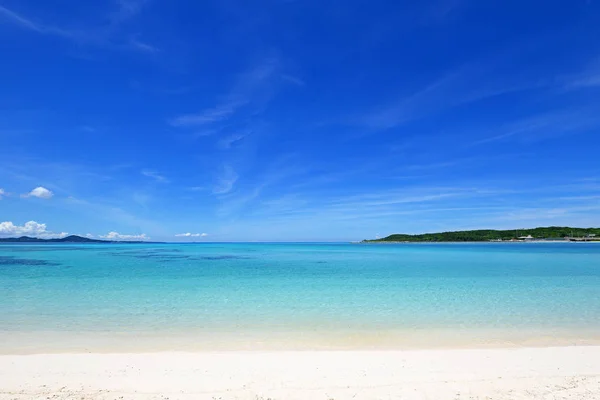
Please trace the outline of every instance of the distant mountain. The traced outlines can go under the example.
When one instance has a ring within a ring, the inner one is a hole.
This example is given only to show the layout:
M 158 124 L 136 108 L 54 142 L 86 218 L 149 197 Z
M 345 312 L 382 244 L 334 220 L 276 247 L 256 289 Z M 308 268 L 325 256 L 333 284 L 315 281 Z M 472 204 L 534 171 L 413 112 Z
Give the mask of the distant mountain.
M 45 239 L 37 238 L 33 237 L 23 236 L 16 238 L 0 238 L 0 242 L 9 243 L 149 243 L 138 241 L 134 242 L 128 241 L 112 241 L 93 239 L 88 238 L 75 235 L 71 235 L 63 238 Z
M 366 243 L 389 242 L 470 242 L 493 241 L 503 241 L 517 239 L 548 239 L 553 240 L 569 238 L 571 240 L 575 240 L 585 238 L 592 240 L 597 240 L 600 236 L 600 228 L 547 227 L 539 227 L 531 229 L 495 230 L 478 230 L 431 233 L 413 235 L 409 234 L 394 234 L 381 239 L 369 240 L 365 240 Z

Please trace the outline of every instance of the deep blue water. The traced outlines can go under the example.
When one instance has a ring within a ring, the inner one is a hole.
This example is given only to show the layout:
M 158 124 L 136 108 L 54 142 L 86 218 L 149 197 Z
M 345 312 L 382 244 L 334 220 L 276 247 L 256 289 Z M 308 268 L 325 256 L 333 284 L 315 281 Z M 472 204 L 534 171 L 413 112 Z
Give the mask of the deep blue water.
M 326 331 L 347 332 L 477 328 L 504 331 L 547 330 L 600 331 L 600 244 L 556 243 L 478 244 L 423 244 L 373 245 L 339 244 L 226 244 L 0 245 L 0 334 L 28 333 L 39 340 L 46 334 L 138 332 L 166 336 L 180 332 L 218 333 L 288 331 L 296 333 Z

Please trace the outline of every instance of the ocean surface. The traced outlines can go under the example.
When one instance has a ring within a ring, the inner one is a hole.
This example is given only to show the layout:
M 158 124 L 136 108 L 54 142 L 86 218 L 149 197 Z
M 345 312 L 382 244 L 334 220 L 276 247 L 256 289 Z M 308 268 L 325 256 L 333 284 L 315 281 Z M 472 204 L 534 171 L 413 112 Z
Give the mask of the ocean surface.
M 600 343 L 600 244 L 569 243 L 409 244 L 142 244 L 54 245 L 0 244 L 0 353 L 66 352 L 73 351 L 182 351 L 207 350 L 391 348 L 573 344 Z

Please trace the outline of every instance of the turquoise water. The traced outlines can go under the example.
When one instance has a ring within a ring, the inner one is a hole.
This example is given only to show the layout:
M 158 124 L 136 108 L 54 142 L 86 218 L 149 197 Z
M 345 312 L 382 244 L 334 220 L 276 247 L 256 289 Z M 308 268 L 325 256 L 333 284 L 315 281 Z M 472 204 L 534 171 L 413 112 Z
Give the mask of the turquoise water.
M 579 341 L 596 339 L 600 334 L 600 245 L 579 243 L 479 244 L 428 244 L 368 245 L 342 244 L 145 244 L 91 245 L 0 245 L 0 352 L 73 349 L 145 349 L 227 348 L 227 343 L 246 348 L 273 344 L 315 347 L 408 346 L 412 344 L 433 345 L 450 341 L 480 341 L 533 340 L 541 336 Z

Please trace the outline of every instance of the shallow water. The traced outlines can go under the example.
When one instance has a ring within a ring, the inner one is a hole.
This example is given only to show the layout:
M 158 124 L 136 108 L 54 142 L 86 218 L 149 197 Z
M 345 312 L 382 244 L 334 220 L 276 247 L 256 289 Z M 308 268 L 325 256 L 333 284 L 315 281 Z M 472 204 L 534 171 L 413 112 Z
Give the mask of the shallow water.
M 586 343 L 600 338 L 600 244 L 577 243 L 404 244 L 382 245 L 330 244 L 139 244 L 98 245 L 0 245 L 0 352 L 152 350 L 295 348 L 429 347 L 439 345 L 530 343 Z

